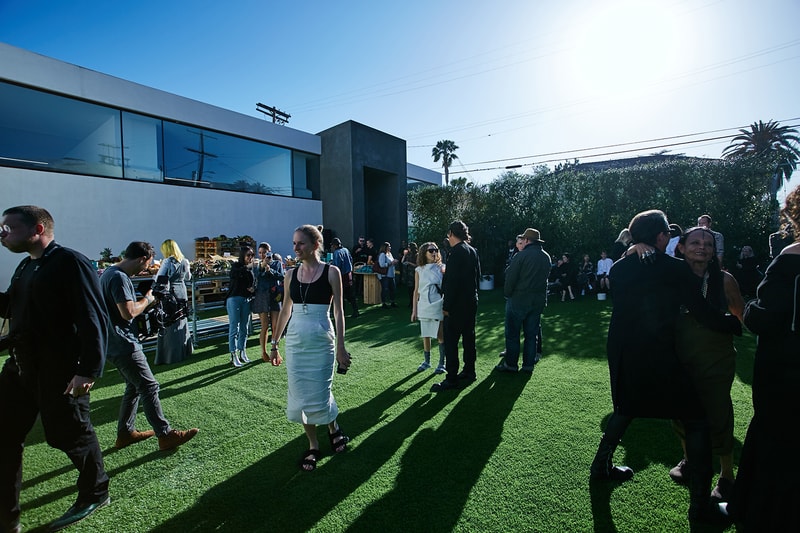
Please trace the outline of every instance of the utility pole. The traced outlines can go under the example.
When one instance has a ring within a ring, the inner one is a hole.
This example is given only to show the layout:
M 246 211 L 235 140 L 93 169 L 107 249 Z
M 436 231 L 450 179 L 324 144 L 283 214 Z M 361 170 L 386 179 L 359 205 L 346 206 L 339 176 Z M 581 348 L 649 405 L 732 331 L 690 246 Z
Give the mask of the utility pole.
M 256 103 L 256 110 L 263 113 L 268 116 L 272 118 L 272 122 L 281 125 L 287 124 L 291 115 L 276 108 L 275 107 L 267 106 L 261 103 Z

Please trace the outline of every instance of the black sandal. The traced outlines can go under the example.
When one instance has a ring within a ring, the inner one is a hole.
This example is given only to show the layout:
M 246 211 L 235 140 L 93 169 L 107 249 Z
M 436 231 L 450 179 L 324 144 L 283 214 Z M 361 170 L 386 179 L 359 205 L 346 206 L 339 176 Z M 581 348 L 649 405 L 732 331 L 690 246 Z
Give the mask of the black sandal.
M 321 452 L 317 449 L 307 449 L 303 454 L 299 462 L 299 466 L 301 470 L 305 471 L 310 472 L 316 469 L 318 459 L 321 457 Z M 312 467 L 310 468 L 304 468 L 306 467 Z
M 336 433 L 329 433 L 329 438 L 331 446 L 333 453 L 340 453 L 345 451 L 347 444 L 351 439 L 347 436 L 342 434 L 341 429 L 337 429 Z

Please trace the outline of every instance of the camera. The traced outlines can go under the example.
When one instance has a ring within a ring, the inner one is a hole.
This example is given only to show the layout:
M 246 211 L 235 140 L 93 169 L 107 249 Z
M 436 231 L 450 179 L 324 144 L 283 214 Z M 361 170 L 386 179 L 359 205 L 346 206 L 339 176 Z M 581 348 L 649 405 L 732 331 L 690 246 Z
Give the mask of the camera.
M 140 293 L 145 294 L 150 289 L 157 303 L 137 318 L 137 327 L 140 340 L 153 336 L 183 319 L 188 317 L 192 311 L 185 300 L 178 300 L 169 288 L 169 282 L 167 276 L 161 275 L 155 281 L 143 280 L 137 287 Z

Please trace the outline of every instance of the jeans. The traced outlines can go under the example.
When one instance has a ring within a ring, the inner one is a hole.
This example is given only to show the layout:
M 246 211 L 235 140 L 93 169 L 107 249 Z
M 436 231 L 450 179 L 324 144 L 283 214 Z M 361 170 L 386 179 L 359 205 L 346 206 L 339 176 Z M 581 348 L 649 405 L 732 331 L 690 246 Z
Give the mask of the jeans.
M 244 350 L 248 334 L 248 330 L 250 314 L 250 303 L 247 298 L 240 296 L 232 296 L 227 298 L 226 305 L 229 321 L 229 352 L 240 351 Z
M 395 283 L 395 279 L 386 276 L 382 276 L 380 280 L 381 286 L 381 300 L 383 305 L 395 302 L 395 291 L 396 287 Z
M 108 359 L 115 365 L 126 384 L 125 390 L 123 394 L 119 413 L 117 435 L 125 435 L 135 430 L 135 420 L 139 402 L 142 402 L 145 417 L 157 436 L 166 436 L 171 430 L 170 425 L 163 414 L 160 402 L 159 393 L 160 386 L 154 377 L 144 354 L 140 349 L 129 355 L 115 356 L 109 355 Z
M 541 333 L 541 311 L 534 309 L 520 310 L 513 307 L 510 299 L 506 303 L 505 332 L 505 346 L 506 350 L 505 361 L 507 365 L 517 367 L 520 351 L 520 329 L 524 335 L 524 346 L 522 352 L 522 367 L 533 367 L 537 361 L 537 354 L 540 350 L 539 346 Z

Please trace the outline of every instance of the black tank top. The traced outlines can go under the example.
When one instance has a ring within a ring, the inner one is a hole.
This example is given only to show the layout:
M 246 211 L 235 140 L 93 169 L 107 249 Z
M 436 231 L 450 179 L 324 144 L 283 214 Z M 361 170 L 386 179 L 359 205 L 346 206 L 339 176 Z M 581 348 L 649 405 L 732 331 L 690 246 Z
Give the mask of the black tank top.
M 329 265 L 326 264 L 319 278 L 309 284 L 299 282 L 297 269 L 292 277 L 290 288 L 290 294 L 292 299 L 295 304 L 321 304 L 326 305 L 330 303 L 333 295 L 331 286 L 328 280 Z

